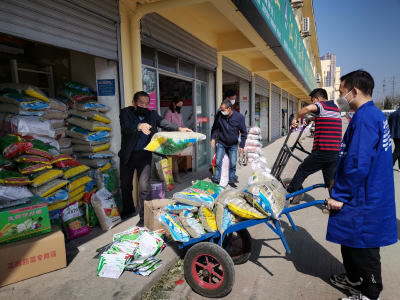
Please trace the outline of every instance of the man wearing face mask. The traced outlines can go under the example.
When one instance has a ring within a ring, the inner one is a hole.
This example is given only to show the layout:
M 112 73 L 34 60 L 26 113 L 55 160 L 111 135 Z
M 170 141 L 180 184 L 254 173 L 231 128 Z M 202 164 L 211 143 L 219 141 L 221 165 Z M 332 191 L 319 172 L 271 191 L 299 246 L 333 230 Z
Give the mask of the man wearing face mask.
M 236 188 L 235 181 L 236 166 L 238 149 L 238 133 L 241 132 L 241 141 L 239 147 L 239 155 L 243 152 L 247 137 L 247 131 L 244 116 L 233 110 L 232 101 L 226 100 L 221 103 L 220 111 L 217 114 L 214 121 L 211 132 L 211 148 L 216 148 L 215 138 L 218 132 L 219 139 L 216 151 L 216 162 L 214 178 L 214 182 L 219 184 L 220 180 L 222 163 L 225 152 L 229 157 L 230 161 L 229 174 L 229 180 L 228 184 L 232 187 Z
M 306 127 L 311 121 L 315 122 L 315 132 L 313 148 L 311 153 L 298 168 L 295 175 L 287 188 L 288 193 L 292 193 L 301 189 L 303 183 L 308 176 L 322 170 L 324 181 L 327 188 L 334 177 L 337 166 L 342 135 L 342 121 L 339 109 L 336 105 L 333 100 L 327 101 L 327 93 L 325 89 L 321 88 L 317 88 L 310 93 L 311 101 L 314 103 L 305 107 L 298 112 L 292 121 L 292 128 L 296 128 L 298 119 L 308 114 L 313 113 L 316 117 L 309 117 L 303 122 Z M 295 197 L 291 202 L 293 204 L 299 204 L 299 198 Z
M 151 200 L 151 192 L 150 179 L 151 171 L 152 153 L 143 149 L 149 144 L 152 137 L 157 131 L 157 127 L 170 131 L 193 132 L 187 128 L 183 128 L 176 124 L 165 120 L 154 110 L 149 110 L 150 97 L 146 92 L 140 91 L 135 94 L 132 102 L 132 106 L 122 109 L 120 115 L 121 135 L 121 149 L 118 154 L 120 158 L 120 174 L 123 206 L 124 208 L 122 218 L 130 217 L 136 214 L 132 196 L 134 171 L 137 170 L 139 182 L 139 195 L 141 206 L 140 213 L 140 220 L 137 226 L 142 227 L 144 222 L 144 201 Z
M 236 93 L 232 90 L 230 89 L 225 92 L 225 100 L 229 100 L 231 103 L 233 107 L 233 109 L 236 101 L 237 94 L 236 96 Z M 217 111 L 217 112 L 221 111 L 221 110 L 220 106 Z
M 331 189 L 331 197 L 328 201 L 328 207 L 330 211 L 326 239 L 331 242 L 341 245 L 343 263 L 346 273 L 339 275 L 331 275 L 330 280 L 335 286 L 349 290 L 354 296 L 342 298 L 342 300 L 375 300 L 379 298 L 382 287 L 380 248 L 397 242 L 397 229 L 395 199 L 394 180 L 392 165 L 392 152 L 390 132 L 385 115 L 376 107 L 371 99 L 374 86 L 374 80 L 370 74 L 362 70 L 358 70 L 341 77 L 340 96 L 337 102 L 342 111 L 356 111 L 343 138 L 335 179 Z

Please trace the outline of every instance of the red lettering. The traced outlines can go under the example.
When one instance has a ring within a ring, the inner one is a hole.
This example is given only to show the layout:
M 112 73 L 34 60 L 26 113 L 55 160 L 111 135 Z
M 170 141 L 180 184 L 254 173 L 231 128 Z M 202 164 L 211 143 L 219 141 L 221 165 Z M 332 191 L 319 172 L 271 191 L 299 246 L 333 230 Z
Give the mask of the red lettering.
M 49 259 L 49 253 L 45 253 L 44 255 L 44 259 Z
M 51 253 L 51 257 L 56 257 L 56 251 L 52 251 Z
M 12 217 L 11 215 L 8 219 L 8 221 L 14 221 L 13 215 Z
M 43 255 L 38 255 L 37 257 L 38 261 L 41 261 L 43 257 Z
M 22 262 L 23 265 L 25 265 L 29 264 L 29 259 L 28 258 L 24 258 Z
M 15 219 L 21 219 L 21 215 L 17 215 L 16 214 Z
M 41 214 L 41 210 L 37 210 L 36 213 L 37 214 Z
M 15 267 L 20 267 L 21 265 L 21 260 L 19 260 L 15 262 Z
M 29 214 L 29 216 L 35 216 L 35 212 L 33 211 L 32 210 Z
M 25 213 L 22 215 L 25 219 L 28 215 L 28 213 Z
M 8 268 L 9 269 L 13 269 L 14 267 L 14 263 L 12 262 L 7 264 Z
M 30 258 L 30 263 L 35 263 L 36 262 L 36 258 L 37 257 L 33 256 L 31 257 Z

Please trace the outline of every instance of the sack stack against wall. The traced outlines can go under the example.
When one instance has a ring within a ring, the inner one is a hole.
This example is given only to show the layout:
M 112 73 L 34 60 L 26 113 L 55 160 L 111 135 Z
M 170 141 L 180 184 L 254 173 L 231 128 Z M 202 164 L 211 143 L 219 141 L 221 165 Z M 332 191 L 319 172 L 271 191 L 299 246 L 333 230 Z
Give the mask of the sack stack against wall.
M 247 151 L 248 162 L 252 162 L 262 156 L 262 144 L 261 140 L 262 138 L 261 133 L 261 129 L 258 127 L 248 127 L 247 130 L 247 138 L 244 150 Z

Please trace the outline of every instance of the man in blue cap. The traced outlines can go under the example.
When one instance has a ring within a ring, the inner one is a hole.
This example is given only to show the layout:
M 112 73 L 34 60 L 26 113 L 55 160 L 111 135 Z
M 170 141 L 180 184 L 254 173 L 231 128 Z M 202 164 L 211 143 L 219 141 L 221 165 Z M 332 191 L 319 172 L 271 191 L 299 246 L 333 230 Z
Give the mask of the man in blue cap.
M 327 240 L 341 245 L 343 263 L 346 273 L 339 275 L 331 275 L 330 280 L 336 286 L 348 290 L 355 295 L 340 299 L 345 300 L 377 300 L 383 287 L 382 283 L 380 253 L 380 247 L 388 246 L 397 242 L 397 231 L 395 197 L 391 140 L 388 123 L 383 113 L 376 107 L 371 99 L 374 86 L 374 80 L 370 74 L 359 69 L 342 77 L 339 90 L 341 95 L 337 101 L 339 108 L 343 111 L 355 110 L 354 115 L 343 138 L 339 158 L 338 167 L 328 203 L 330 213 L 327 231 Z

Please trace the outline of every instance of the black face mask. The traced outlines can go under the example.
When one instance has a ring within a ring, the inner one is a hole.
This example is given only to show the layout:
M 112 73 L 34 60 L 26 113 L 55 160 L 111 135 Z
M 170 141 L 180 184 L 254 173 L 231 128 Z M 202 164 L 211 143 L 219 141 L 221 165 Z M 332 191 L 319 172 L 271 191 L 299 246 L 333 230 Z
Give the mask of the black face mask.
M 136 108 L 136 112 L 139 116 L 143 117 L 147 115 L 149 109 L 147 108 L 145 108 L 137 106 Z
M 176 112 L 180 113 L 182 107 L 180 106 L 176 106 L 175 109 Z

